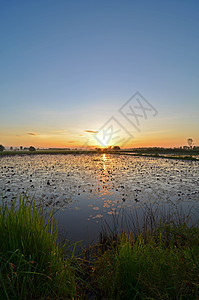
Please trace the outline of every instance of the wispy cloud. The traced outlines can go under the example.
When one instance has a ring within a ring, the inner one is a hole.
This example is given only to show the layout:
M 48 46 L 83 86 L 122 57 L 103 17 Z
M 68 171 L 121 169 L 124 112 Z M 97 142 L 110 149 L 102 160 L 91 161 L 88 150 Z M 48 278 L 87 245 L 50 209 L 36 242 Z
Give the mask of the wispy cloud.
M 32 132 L 27 133 L 28 135 L 37 136 L 39 134 Z
M 84 132 L 90 133 L 94 134 L 98 132 L 99 131 L 93 130 L 84 130 Z
M 52 130 L 53 133 L 63 133 L 67 131 L 65 129 L 61 129 L 59 130 Z

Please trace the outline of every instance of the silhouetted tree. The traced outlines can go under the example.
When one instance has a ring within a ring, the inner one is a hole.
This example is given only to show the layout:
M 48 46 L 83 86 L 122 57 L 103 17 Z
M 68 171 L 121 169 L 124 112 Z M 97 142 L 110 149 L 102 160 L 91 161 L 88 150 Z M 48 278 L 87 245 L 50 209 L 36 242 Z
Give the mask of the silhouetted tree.
M 188 138 L 187 141 L 187 142 L 189 146 L 189 148 L 192 148 L 193 143 L 193 139 L 192 138 Z
M 29 149 L 29 151 L 36 151 L 36 148 L 32 146 L 30 146 Z
M 4 149 L 6 148 L 2 145 L 0 145 L 0 151 L 6 150 Z
M 120 147 L 119 146 L 115 146 L 114 145 L 113 150 L 120 150 Z

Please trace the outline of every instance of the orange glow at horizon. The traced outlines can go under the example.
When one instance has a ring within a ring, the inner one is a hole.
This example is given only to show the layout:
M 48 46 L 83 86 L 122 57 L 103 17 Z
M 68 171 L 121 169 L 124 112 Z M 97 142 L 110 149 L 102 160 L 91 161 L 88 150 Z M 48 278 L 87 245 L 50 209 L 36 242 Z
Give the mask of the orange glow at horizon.
M 0 130 L 1 141 L 0 139 L 0 144 L 2 144 L 6 147 L 19 147 L 21 146 L 26 147 L 33 146 L 37 148 L 92 148 L 90 149 L 99 148 L 107 148 L 111 145 L 108 145 L 105 147 L 99 144 L 96 140 L 93 135 L 81 134 L 81 131 L 74 134 L 65 133 L 61 131 L 52 132 L 51 134 L 47 132 L 46 134 L 42 133 L 32 132 L 29 129 L 28 133 L 16 134 L 10 133 L 9 131 L 1 132 Z M 187 138 L 191 137 L 194 141 L 197 146 L 199 143 L 194 135 L 190 136 L 184 131 L 178 133 L 178 136 L 176 132 L 151 132 L 147 134 L 142 132 L 122 147 L 118 144 L 122 148 L 152 147 L 178 147 L 182 146 L 187 145 Z

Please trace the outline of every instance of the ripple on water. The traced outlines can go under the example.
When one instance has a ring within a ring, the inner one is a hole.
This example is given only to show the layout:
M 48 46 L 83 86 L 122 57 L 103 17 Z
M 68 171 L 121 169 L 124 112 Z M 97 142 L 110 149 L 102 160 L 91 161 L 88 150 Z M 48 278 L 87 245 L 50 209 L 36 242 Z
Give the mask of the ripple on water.
M 105 155 L 69 155 L 47 155 L 4 157 L 0 157 L 0 186 L 3 198 L 7 200 L 14 199 L 16 195 L 28 193 L 29 197 L 42 202 L 44 206 L 64 211 L 69 210 L 73 210 L 86 220 L 91 220 L 96 221 L 100 219 L 105 215 L 112 215 L 116 209 L 122 206 L 127 208 L 136 207 L 145 203 L 153 203 L 157 201 L 164 203 L 187 203 L 191 205 L 199 200 L 199 162 L 140 157 Z

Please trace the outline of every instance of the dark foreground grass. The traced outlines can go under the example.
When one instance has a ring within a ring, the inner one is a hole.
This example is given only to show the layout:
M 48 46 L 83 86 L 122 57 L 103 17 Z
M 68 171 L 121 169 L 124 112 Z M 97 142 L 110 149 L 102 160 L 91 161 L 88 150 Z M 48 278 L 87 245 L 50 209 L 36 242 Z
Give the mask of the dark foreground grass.
M 75 283 L 73 274 L 71 268 L 67 259 L 64 259 L 63 252 L 63 248 L 58 245 L 58 232 L 50 216 L 46 219 L 44 216 L 41 208 L 35 206 L 34 202 L 29 203 L 27 197 L 19 198 L 19 202 L 13 201 L 10 205 L 3 203 L 0 208 L 0 299 L 71 299 L 75 293 Z
M 199 299 L 199 228 L 197 222 L 193 223 L 191 217 L 194 207 L 185 215 L 180 207 L 174 206 L 171 208 L 162 207 L 158 204 L 148 205 L 142 209 L 143 213 L 140 220 L 135 212 L 125 214 L 121 220 L 124 226 L 119 226 L 120 221 L 116 214 L 112 227 L 110 224 L 105 223 L 102 229 L 101 236 L 101 242 L 86 250 L 85 257 L 90 263 L 90 269 L 82 261 L 82 266 L 85 272 L 88 272 L 89 279 L 93 286 L 98 292 L 98 298 L 107 299 Z M 121 231 L 117 228 L 127 228 L 128 232 Z
M 185 219 L 179 220 L 175 223 L 171 220 L 162 222 L 160 218 L 150 228 L 145 226 L 143 232 L 131 233 L 119 233 L 104 237 L 98 245 L 90 246 L 79 258 L 72 255 L 69 259 L 64 256 L 64 248 L 58 244 L 58 230 L 54 225 L 51 216 L 46 219 L 41 208 L 35 206 L 35 202 L 31 202 L 25 197 L 13 202 L 9 205 L 4 202 L 0 208 L 0 299 L 199 299 L 199 228 L 195 225 L 189 228 Z M 154 217 L 151 211 L 151 218 L 146 217 L 148 221 Z
M 172 226 L 164 224 L 158 228 L 153 232 L 149 233 L 145 238 L 142 234 L 136 237 L 125 234 L 121 234 L 120 238 L 109 247 L 109 249 L 99 256 L 95 265 L 95 275 L 96 281 L 103 295 L 110 299 L 197 299 L 199 296 L 199 232 L 198 228 L 188 228 L 185 223 L 182 225 Z

